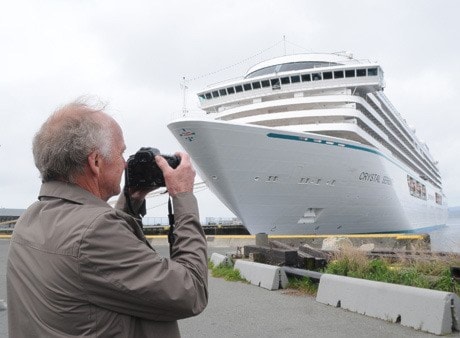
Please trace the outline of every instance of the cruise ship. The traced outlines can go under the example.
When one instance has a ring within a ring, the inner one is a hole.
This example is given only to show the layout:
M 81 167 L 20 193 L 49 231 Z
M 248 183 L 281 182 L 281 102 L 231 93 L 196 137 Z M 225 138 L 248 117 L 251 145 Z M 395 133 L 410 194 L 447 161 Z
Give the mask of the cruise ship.
M 212 85 L 197 94 L 204 113 L 202 118 L 184 118 L 171 122 L 168 127 L 195 163 L 198 172 L 210 189 L 243 223 L 250 233 L 285 234 L 352 234 L 424 232 L 445 225 L 447 217 L 447 200 L 443 193 L 438 165 L 430 153 L 428 146 L 417 138 L 415 130 L 410 127 L 384 94 L 384 72 L 378 63 L 354 58 L 348 54 L 309 53 L 279 57 L 254 65 L 242 78 Z

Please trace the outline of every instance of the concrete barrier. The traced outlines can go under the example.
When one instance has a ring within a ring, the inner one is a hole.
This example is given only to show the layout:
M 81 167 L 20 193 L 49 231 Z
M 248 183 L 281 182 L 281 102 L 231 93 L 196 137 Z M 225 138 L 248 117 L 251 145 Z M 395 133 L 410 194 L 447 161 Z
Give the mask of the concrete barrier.
M 328 274 L 322 274 L 316 300 L 321 303 L 343 308 L 355 312 L 397 323 L 423 331 L 439 335 L 450 334 L 453 328 L 458 330 L 460 315 L 460 298 L 452 293 L 406 286 L 372 281 Z
M 220 265 L 227 266 L 233 266 L 232 260 L 227 256 L 221 254 L 215 253 L 213 253 L 210 259 L 214 266 L 216 267 Z
M 234 269 L 240 270 L 240 275 L 247 280 L 252 284 L 265 288 L 269 290 L 276 290 L 280 288 L 284 288 L 288 286 L 288 281 L 287 277 L 285 273 L 280 267 L 247 261 L 241 260 L 242 259 L 235 261 Z

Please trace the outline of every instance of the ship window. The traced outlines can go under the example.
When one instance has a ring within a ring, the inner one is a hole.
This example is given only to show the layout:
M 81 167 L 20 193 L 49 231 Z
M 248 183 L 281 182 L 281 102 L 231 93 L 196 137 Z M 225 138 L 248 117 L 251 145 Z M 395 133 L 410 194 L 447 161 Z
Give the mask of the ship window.
M 332 72 L 323 72 L 323 78 L 324 80 L 328 79 L 332 79 L 333 75 L 332 77 Z
M 275 68 L 279 65 L 273 65 L 275 66 L 271 66 L 264 68 L 260 69 L 247 75 L 245 78 L 251 78 L 253 77 L 266 75 L 275 73 Z
M 227 95 L 226 90 L 224 89 L 220 89 L 219 92 L 220 96 L 224 96 Z
M 353 69 L 351 70 L 345 70 L 345 77 L 347 78 L 351 77 L 355 77 L 355 70 Z
M 211 99 L 212 98 L 211 93 L 207 93 L 205 94 L 206 98 L 207 99 Z
M 413 178 L 411 176 L 407 175 L 407 181 L 410 193 L 410 195 L 419 198 L 423 200 L 427 200 L 426 190 L 426 186 Z
M 235 91 L 238 93 L 243 91 L 243 87 L 241 85 L 237 85 L 236 87 L 235 85 Z
M 436 203 L 442 205 L 442 195 L 438 194 L 440 193 L 435 193 L 435 199 Z
M 336 79 L 345 77 L 344 76 L 344 72 L 342 71 L 334 71 L 334 78 Z
M 261 81 L 262 88 L 263 87 L 270 87 L 270 81 L 268 80 L 265 80 Z
M 272 87 L 280 87 L 280 82 L 279 78 L 275 78 L 277 79 L 272 79 L 270 80 Z
M 377 76 L 378 74 L 378 69 L 376 68 L 369 68 L 368 71 L 368 76 Z
M 200 100 L 204 100 L 206 98 L 204 94 L 202 94 L 198 95 L 198 96 Z
M 296 75 L 298 76 L 292 76 L 291 79 L 291 83 L 296 83 L 300 82 L 300 76 Z
M 281 83 L 284 84 L 290 84 L 290 78 L 288 77 L 284 77 L 282 78 L 281 79 Z
M 219 95 L 218 91 L 214 91 L 213 90 L 212 95 L 214 98 L 219 97 Z
M 322 79 L 321 74 L 322 73 L 313 73 L 312 75 L 312 79 L 313 81 L 317 81 Z
M 302 82 L 312 81 L 311 80 L 310 74 L 302 74 L 301 76 Z
M 260 89 L 261 87 L 260 82 L 253 82 L 252 85 L 253 89 Z
M 244 90 L 247 91 L 252 90 L 251 84 L 249 83 L 247 83 L 243 85 Z
M 366 69 L 357 69 L 356 72 L 357 77 L 361 77 L 366 76 Z
M 265 181 L 268 182 L 277 182 L 278 180 L 278 176 L 268 176 L 267 180 Z
M 305 61 L 303 62 L 293 62 L 279 65 L 275 65 L 260 69 L 246 75 L 245 78 L 252 78 L 257 76 L 261 76 L 270 74 L 274 74 L 278 72 L 283 72 L 301 70 L 310 69 L 320 67 L 337 65 L 338 64 L 333 62 L 311 61 Z
M 234 94 L 235 92 L 234 88 L 232 87 L 231 87 L 227 88 L 228 95 L 229 94 Z

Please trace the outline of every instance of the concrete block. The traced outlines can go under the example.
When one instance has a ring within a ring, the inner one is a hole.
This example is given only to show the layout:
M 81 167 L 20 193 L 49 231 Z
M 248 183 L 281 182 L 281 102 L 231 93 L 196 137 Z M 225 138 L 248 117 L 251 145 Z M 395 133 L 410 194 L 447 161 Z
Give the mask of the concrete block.
M 276 290 L 280 288 L 284 288 L 288 286 L 288 281 L 287 277 L 285 273 L 280 267 L 269 265 L 253 262 L 241 260 L 237 260 L 235 263 L 234 268 L 240 271 L 240 275 L 247 280 L 252 284 L 265 288 L 269 290 Z
M 406 286 L 372 281 L 328 274 L 322 274 L 316 300 L 321 303 L 343 308 L 355 312 L 397 323 L 420 330 L 440 335 L 452 333 L 452 328 L 458 326 L 458 319 L 460 310 L 459 297 L 452 293 Z
M 264 263 L 272 265 L 276 265 L 280 266 L 283 265 L 292 266 L 296 264 L 298 255 L 296 250 L 291 250 L 271 248 L 263 246 L 250 245 L 246 245 L 244 248 L 244 256 L 247 257 L 252 253 L 255 254 L 259 254 L 259 255 L 253 255 L 254 259 L 257 256 L 259 257 L 253 260 L 260 263 Z
M 338 251 L 343 248 L 353 247 L 353 243 L 352 242 L 349 238 L 343 237 L 328 237 L 323 240 L 322 247 L 321 249 L 327 251 Z
M 220 265 L 229 266 L 233 266 L 233 264 L 230 258 L 221 254 L 215 253 L 213 253 L 210 259 L 214 266 L 216 267 Z

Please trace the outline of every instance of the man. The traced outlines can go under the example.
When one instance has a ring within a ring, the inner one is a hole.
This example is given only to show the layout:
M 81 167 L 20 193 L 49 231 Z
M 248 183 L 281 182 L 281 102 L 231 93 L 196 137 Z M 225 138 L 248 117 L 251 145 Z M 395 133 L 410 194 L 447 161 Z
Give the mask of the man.
M 177 320 L 200 313 L 207 304 L 207 266 L 206 241 L 200 225 L 196 200 L 192 193 L 195 173 L 187 153 L 176 153 L 181 159 L 180 165 L 173 170 L 161 155 L 154 158 L 163 173 L 168 191 L 173 200 L 176 224 L 170 259 L 160 257 L 146 240 L 135 218 L 148 191 L 130 191 L 131 204 L 136 215 L 128 215 L 123 194 L 117 205 L 126 211 L 113 208 L 106 203 L 109 198 L 120 193 L 120 180 L 126 165 L 123 155 L 125 148 L 122 131 L 118 124 L 104 112 L 81 102 L 74 102 L 58 110 L 48 118 L 36 135 L 33 144 L 34 159 L 43 181 L 37 202 L 30 206 L 17 223 L 11 242 L 7 266 L 8 320 L 10 337 L 59 337 L 80 336 L 105 337 L 179 337 Z

